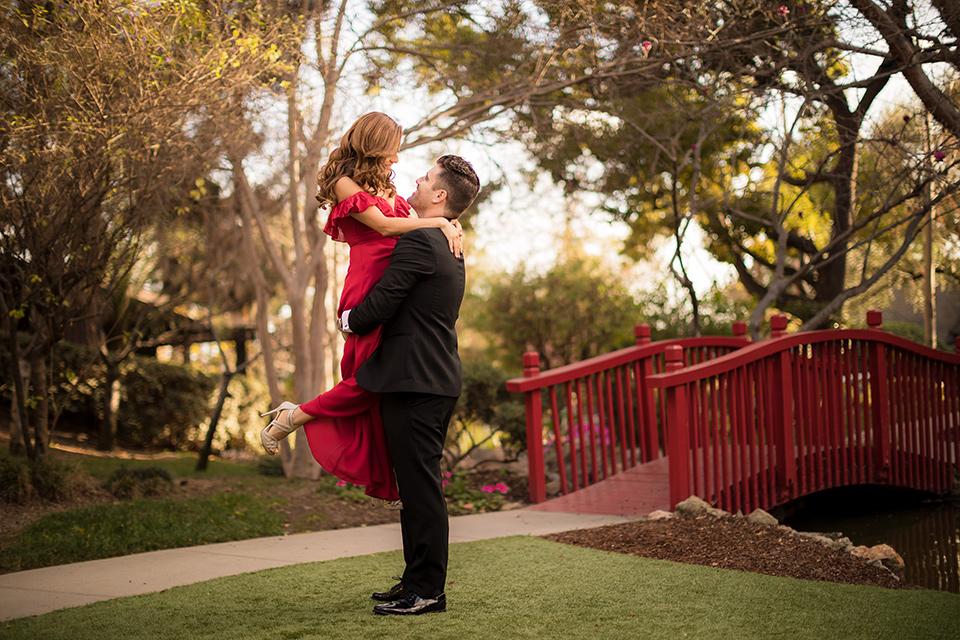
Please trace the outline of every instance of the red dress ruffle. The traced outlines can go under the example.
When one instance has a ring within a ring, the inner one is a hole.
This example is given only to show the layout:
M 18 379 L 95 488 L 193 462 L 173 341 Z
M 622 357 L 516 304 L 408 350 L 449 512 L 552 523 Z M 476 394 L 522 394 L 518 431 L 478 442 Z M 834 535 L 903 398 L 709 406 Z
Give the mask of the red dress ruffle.
M 379 407 L 379 396 L 360 387 L 354 377 L 357 369 L 380 343 L 382 331 L 378 329 L 364 336 L 347 335 L 340 366 L 342 381 L 326 392 L 301 405 L 302 410 L 315 418 L 303 426 L 308 444 L 314 457 L 324 469 L 345 481 L 366 487 L 367 495 L 388 500 L 399 500 L 391 461 L 387 449 Z M 357 306 L 382 277 L 397 239 L 384 236 L 356 220 L 351 214 L 375 206 L 387 217 L 410 217 L 410 206 L 402 197 L 397 196 L 392 209 L 388 200 L 363 192 L 359 192 L 333 206 L 323 231 L 337 241 L 346 242 L 350 247 L 349 265 L 345 276 L 337 313 Z

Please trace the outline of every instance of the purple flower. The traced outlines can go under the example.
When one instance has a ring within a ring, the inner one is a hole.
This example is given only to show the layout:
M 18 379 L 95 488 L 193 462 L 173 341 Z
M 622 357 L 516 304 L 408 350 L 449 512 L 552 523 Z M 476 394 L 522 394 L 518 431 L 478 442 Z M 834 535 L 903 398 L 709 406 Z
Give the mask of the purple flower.
M 939 162 L 944 160 L 946 156 L 945 152 L 941 150 L 938 150 L 933 152 L 933 157 L 935 161 Z

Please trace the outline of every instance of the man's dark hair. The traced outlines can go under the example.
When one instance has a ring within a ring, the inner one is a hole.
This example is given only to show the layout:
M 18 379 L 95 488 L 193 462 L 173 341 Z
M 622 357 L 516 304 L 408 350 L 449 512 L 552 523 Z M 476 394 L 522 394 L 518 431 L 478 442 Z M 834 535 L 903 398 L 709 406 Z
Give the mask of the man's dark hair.
M 442 170 L 437 177 L 435 186 L 447 192 L 446 205 L 447 217 L 453 219 L 459 217 L 470 205 L 478 195 L 480 187 L 480 182 L 471 164 L 459 156 L 453 155 L 444 155 L 435 162 Z

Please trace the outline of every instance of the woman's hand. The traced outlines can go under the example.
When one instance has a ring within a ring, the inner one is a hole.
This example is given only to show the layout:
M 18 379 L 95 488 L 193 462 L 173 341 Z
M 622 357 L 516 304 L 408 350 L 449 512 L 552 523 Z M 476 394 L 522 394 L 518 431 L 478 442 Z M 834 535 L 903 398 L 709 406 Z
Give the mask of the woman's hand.
M 463 243 L 463 233 L 462 226 L 459 221 L 455 220 L 452 223 L 444 218 L 437 218 L 442 221 L 440 227 L 447 239 L 450 250 L 458 258 L 462 257 Z

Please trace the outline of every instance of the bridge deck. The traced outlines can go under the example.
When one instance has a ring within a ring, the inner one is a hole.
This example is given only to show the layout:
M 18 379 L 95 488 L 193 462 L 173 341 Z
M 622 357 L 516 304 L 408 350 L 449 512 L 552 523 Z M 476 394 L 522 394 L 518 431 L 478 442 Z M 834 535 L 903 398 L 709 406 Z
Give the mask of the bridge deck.
M 645 515 L 655 510 L 669 510 L 669 467 L 667 457 L 662 457 L 651 462 L 638 465 L 610 477 L 598 483 L 575 491 L 567 495 L 552 499 L 527 508 L 534 510 L 562 512 L 633 516 Z

